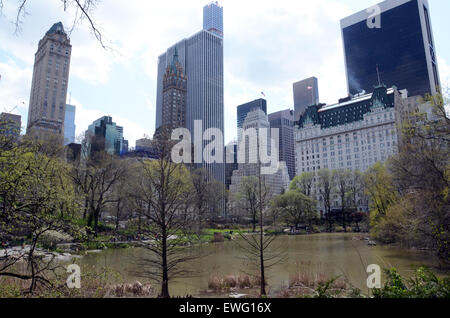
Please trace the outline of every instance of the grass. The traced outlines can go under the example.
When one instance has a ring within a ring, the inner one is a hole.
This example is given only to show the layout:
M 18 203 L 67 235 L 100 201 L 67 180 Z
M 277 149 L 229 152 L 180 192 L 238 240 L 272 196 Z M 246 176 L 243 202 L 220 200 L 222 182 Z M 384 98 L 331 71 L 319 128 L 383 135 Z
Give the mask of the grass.
M 261 278 L 256 276 L 251 276 L 244 274 L 238 275 L 227 275 L 223 277 L 215 276 L 210 277 L 208 281 L 208 289 L 214 292 L 221 292 L 240 289 L 251 289 L 259 286 Z

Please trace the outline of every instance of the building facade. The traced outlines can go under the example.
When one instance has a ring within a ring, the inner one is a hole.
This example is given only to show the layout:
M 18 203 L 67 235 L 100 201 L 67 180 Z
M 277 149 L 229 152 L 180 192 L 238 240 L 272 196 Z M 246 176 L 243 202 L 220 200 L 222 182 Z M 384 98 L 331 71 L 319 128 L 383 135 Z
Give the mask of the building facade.
M 404 94 L 402 95 L 395 87 L 387 90 L 385 86 L 377 86 L 373 93 L 347 100 L 335 105 L 325 106 L 315 106 L 308 108 L 297 124 L 295 132 L 296 169 L 297 175 L 307 172 L 316 172 L 322 169 L 336 170 L 340 169 L 365 171 L 377 162 L 383 162 L 389 157 L 398 153 L 399 132 L 398 127 L 397 110 L 403 108 L 408 99 Z
M 27 133 L 41 137 L 47 133 L 56 134 L 64 138 L 64 124 L 67 93 L 71 55 L 72 46 L 61 22 L 54 24 L 39 43 L 38 49 L 35 58 L 28 116 Z
M 431 24 L 429 4 L 427 0 L 388 0 L 378 4 L 381 11 L 379 25 L 372 25 L 372 12 L 364 10 L 342 20 L 341 25 L 345 56 L 348 88 L 349 94 L 370 93 L 379 81 L 377 77 L 377 66 L 382 82 L 389 87 L 396 85 L 400 90 L 407 89 L 410 96 L 423 95 L 427 93 L 435 94 L 439 90 L 440 82 L 434 42 Z
M 231 178 L 230 193 L 234 195 L 240 192 L 243 180 L 247 177 L 258 177 L 260 166 L 257 162 L 259 148 L 252 145 L 250 140 L 245 132 L 254 128 L 259 137 L 260 129 L 267 129 L 267 143 L 268 147 L 267 152 L 271 153 L 271 143 L 270 124 L 267 116 L 262 109 L 256 109 L 248 113 L 247 117 L 243 124 L 243 130 L 242 139 L 239 140 L 238 151 L 245 151 L 245 162 L 238 162 L 238 169 L 234 171 Z M 290 180 L 288 169 L 285 162 L 279 162 L 279 167 L 276 173 L 272 174 L 262 175 L 264 186 L 268 191 L 270 196 L 278 195 L 287 190 L 289 186 Z
M 186 119 L 186 127 L 194 138 L 195 134 L 195 121 L 201 121 L 202 125 L 201 129 L 203 134 L 208 128 L 215 128 L 224 131 L 224 80 L 223 57 L 223 38 L 215 33 L 206 30 L 202 30 L 192 36 L 177 43 L 171 47 L 163 54 L 159 56 L 158 63 L 158 72 L 156 114 L 156 129 L 160 128 L 163 123 L 163 91 L 164 85 L 163 81 L 165 72 L 177 50 L 179 64 L 184 70 L 189 82 L 187 86 Z M 222 163 L 205 164 L 201 165 L 211 173 L 217 181 L 225 183 L 225 165 Z M 203 149 L 208 143 L 204 142 Z M 222 137 L 222 145 L 224 145 L 224 141 Z
M 246 119 L 248 114 L 253 111 L 259 109 L 261 109 L 267 116 L 267 101 L 264 99 L 259 99 L 243 104 L 237 107 L 237 125 L 238 129 L 242 129 L 243 127 L 244 122 Z
M 271 129 L 279 129 L 279 139 L 278 143 L 279 161 L 282 161 L 286 163 L 288 169 L 290 180 L 294 178 L 296 174 L 295 160 L 294 143 L 294 111 L 288 109 L 286 110 L 270 114 L 268 117 Z
M 88 152 L 91 156 L 98 152 L 104 151 L 111 155 L 121 155 L 124 149 L 123 127 L 117 126 L 115 122 L 113 122 L 111 117 L 105 116 L 92 123 L 86 132 L 86 143 L 85 143 L 88 148 Z
M 67 104 L 66 107 L 65 115 L 64 128 L 64 145 L 69 145 L 67 144 L 75 143 L 75 137 L 76 128 L 75 123 L 76 107 L 72 105 Z
M 223 19 L 223 7 L 219 5 L 217 1 L 210 3 L 203 8 L 203 30 L 205 30 L 214 33 L 222 38 L 224 36 Z
M 295 83 L 293 85 L 294 106 L 295 114 L 295 120 L 298 121 L 300 117 L 309 106 L 318 105 L 319 103 L 319 97 L 318 80 L 315 76 Z

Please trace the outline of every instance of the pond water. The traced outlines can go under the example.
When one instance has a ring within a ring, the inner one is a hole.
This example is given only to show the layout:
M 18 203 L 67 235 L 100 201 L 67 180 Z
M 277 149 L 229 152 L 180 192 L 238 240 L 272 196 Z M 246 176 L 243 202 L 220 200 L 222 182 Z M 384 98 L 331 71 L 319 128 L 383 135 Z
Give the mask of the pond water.
M 282 285 L 287 285 L 291 276 L 295 275 L 300 268 L 310 272 L 326 274 L 330 277 L 340 276 L 345 277 L 356 287 L 367 293 L 365 268 L 370 264 L 377 264 L 384 268 L 392 266 L 396 267 L 402 275 L 409 276 L 420 266 L 436 267 L 439 261 L 429 252 L 403 249 L 383 246 L 369 247 L 365 241 L 353 241 L 354 234 L 319 234 L 307 236 L 279 236 L 271 246 L 272 251 L 284 251 L 284 260 L 268 269 L 268 281 L 271 295 L 275 295 Z M 193 277 L 181 278 L 170 283 L 170 290 L 171 296 L 198 295 L 208 288 L 208 281 L 211 276 L 218 276 L 233 275 L 252 272 L 251 268 L 245 260 L 245 253 L 235 241 L 222 243 L 210 244 L 199 247 L 208 255 L 185 265 L 187 269 L 194 270 L 198 273 Z M 98 268 L 107 267 L 121 274 L 121 280 L 127 282 L 133 282 L 137 280 L 143 283 L 149 281 L 135 274 L 141 270 L 136 260 L 150 252 L 138 248 L 129 249 L 111 249 L 100 253 L 88 254 L 76 262 Z

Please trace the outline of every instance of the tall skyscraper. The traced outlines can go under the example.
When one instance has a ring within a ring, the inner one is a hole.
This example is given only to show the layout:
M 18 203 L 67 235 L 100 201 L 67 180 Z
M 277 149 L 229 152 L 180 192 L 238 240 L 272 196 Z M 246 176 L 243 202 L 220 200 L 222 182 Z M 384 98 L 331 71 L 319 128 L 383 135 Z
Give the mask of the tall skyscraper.
M 86 144 L 89 148 L 89 150 L 84 152 L 89 152 L 90 156 L 96 153 L 96 152 L 105 151 L 111 155 L 120 155 L 124 148 L 123 127 L 117 126 L 115 122 L 113 122 L 111 117 L 105 116 L 95 121 L 88 127 L 88 131 L 86 131 L 86 136 L 87 140 Z
M 378 22 L 373 16 L 373 11 L 369 10 L 362 11 L 341 20 L 341 25 L 345 55 L 348 89 L 349 93 L 354 95 L 363 91 L 367 93 L 372 92 L 374 87 L 380 83 L 377 74 L 378 67 L 381 82 L 390 87 L 395 85 L 400 90 L 407 89 L 410 96 L 421 95 L 428 93 L 435 94 L 440 86 L 440 82 L 428 4 L 427 0 L 388 0 L 378 4 L 381 11 Z
M 172 128 L 186 127 L 186 113 L 187 91 L 187 79 L 183 69 L 178 59 L 178 52 L 176 48 L 171 64 L 168 66 L 164 75 L 163 84 L 163 92 L 162 125 L 171 127 Z
M 183 68 L 188 79 L 186 110 L 186 127 L 190 132 L 192 137 L 194 137 L 194 125 L 195 121 L 202 121 L 202 133 L 210 128 L 217 128 L 223 132 L 224 128 L 224 81 L 223 58 L 223 38 L 215 33 L 206 30 L 202 30 L 192 36 L 177 43 L 171 47 L 163 54 L 159 56 L 158 63 L 158 67 L 156 130 L 163 125 L 163 103 L 164 75 L 175 54 L 175 48 L 177 51 L 179 64 Z M 205 164 L 204 167 L 213 175 L 215 179 L 223 183 L 225 182 L 225 169 L 224 164 Z
M 303 80 L 293 84 L 294 103 L 295 115 L 294 114 L 296 122 L 307 108 L 311 106 L 319 104 L 319 100 L 318 79 L 315 77 L 311 77 Z
M 76 129 L 75 122 L 76 107 L 72 105 L 67 104 L 66 107 L 64 125 L 64 145 L 69 145 L 67 144 L 75 143 L 75 133 Z
M 223 7 L 219 5 L 217 1 L 210 3 L 204 7 L 203 12 L 203 29 L 210 32 L 214 33 L 222 38 L 224 34 L 223 23 Z
M 279 129 L 279 139 L 278 144 L 279 160 L 286 162 L 289 174 L 290 180 L 294 178 L 296 174 L 295 162 L 294 141 L 294 111 L 288 109 L 283 111 L 277 112 L 269 115 L 268 117 L 271 129 Z
M 261 109 L 267 116 L 267 101 L 264 99 L 258 99 L 251 102 L 241 105 L 237 107 L 237 125 L 238 129 L 244 128 L 243 127 L 244 122 L 246 119 L 248 114 L 253 111 L 259 109 Z
M 65 112 L 71 54 L 72 47 L 67 34 L 64 30 L 63 24 L 60 22 L 53 25 L 51 28 L 39 42 L 38 49 L 35 57 L 28 118 L 27 133 L 34 134 L 40 138 L 47 133 L 57 134 L 64 137 L 64 126 Z

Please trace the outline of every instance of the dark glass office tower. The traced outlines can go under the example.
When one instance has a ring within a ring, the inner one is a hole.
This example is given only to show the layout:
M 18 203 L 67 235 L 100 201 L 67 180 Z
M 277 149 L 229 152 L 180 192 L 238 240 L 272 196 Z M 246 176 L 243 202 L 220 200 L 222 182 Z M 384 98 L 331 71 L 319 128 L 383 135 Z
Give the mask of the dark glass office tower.
M 315 77 L 311 77 L 295 83 L 293 84 L 294 102 L 295 116 L 295 120 L 298 121 L 300 117 L 309 106 L 318 105 L 319 103 L 319 98 L 318 79 Z
M 295 176 L 295 163 L 294 140 L 294 111 L 288 109 L 286 110 L 270 114 L 268 117 L 271 129 L 275 128 L 279 129 L 279 138 L 278 145 L 279 157 L 279 161 L 283 161 L 286 162 L 289 174 L 290 180 L 292 180 Z
M 267 101 L 264 99 L 258 99 L 251 102 L 241 105 L 237 107 L 237 123 L 238 129 L 243 128 L 243 124 L 248 114 L 249 113 L 254 110 L 259 109 L 263 110 L 266 115 L 267 115 Z
M 374 86 L 378 85 L 377 64 L 380 74 L 381 82 L 390 87 L 395 85 L 399 90 L 407 89 L 410 96 L 421 95 L 428 93 L 436 93 L 440 84 L 437 62 L 435 53 L 433 36 L 429 12 L 429 6 L 427 0 L 388 0 L 379 4 L 381 11 L 381 28 L 372 27 L 367 22 L 372 13 L 365 10 L 341 20 L 341 26 L 344 46 L 346 65 L 348 88 L 350 94 L 356 94 L 364 91 L 368 93 L 373 91 Z

